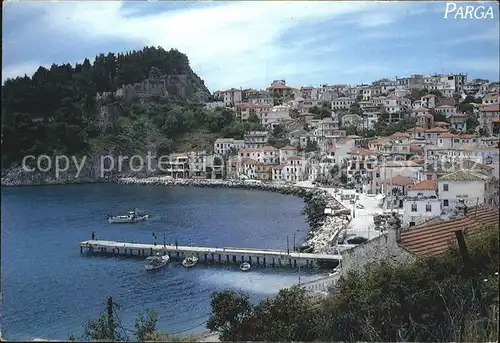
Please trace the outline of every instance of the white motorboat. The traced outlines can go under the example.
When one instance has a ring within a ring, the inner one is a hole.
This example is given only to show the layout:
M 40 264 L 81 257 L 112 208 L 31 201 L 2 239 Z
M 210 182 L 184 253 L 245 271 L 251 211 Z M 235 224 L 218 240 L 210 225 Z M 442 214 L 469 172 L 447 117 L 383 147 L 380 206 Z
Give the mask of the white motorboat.
M 356 203 L 356 208 L 360 209 L 364 209 L 364 206 L 362 204 L 358 203 Z
M 240 269 L 245 272 L 249 270 L 250 270 L 251 266 L 248 262 L 244 262 L 240 265 Z
M 193 255 L 185 258 L 184 259 L 182 262 L 182 265 L 187 268 L 190 268 L 195 266 L 198 261 L 198 257 L 197 257 Z
M 135 210 L 134 211 L 130 211 L 127 215 L 113 216 L 108 216 L 108 222 L 111 223 L 136 223 L 150 219 L 150 215 L 148 214 L 140 214 L 136 211 Z
M 146 259 L 145 269 L 148 271 L 159 269 L 167 265 L 170 259 L 168 255 L 159 255 L 159 253 L 158 252 L 155 256 L 151 256 Z

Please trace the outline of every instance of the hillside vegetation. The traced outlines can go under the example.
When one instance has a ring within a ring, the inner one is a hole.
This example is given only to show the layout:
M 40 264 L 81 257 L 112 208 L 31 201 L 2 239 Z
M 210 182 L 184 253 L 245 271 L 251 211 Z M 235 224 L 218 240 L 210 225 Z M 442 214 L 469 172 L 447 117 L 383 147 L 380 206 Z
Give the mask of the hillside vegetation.
M 21 163 L 23 156 L 46 154 L 50 156 L 58 154 L 75 155 L 98 153 L 127 154 L 151 151 L 166 153 L 179 149 L 200 149 L 209 147 L 217 135 L 240 138 L 245 130 L 261 127 L 254 123 L 243 124 L 235 122 L 233 113 L 228 109 L 207 110 L 203 108 L 203 103 L 212 97 L 200 78 L 190 69 L 188 57 L 176 50 L 167 51 L 161 48 L 147 47 L 141 50 L 117 54 L 111 53 L 97 55 L 93 63 L 86 59 L 80 64 L 53 65 L 48 69 L 41 66 L 31 78 L 26 76 L 7 80 L 2 88 L 2 168 Z
M 467 342 L 498 341 L 498 273 L 499 245 L 498 228 L 469 237 L 468 246 L 474 269 L 472 277 L 465 269 L 462 258 L 457 249 L 453 249 L 441 256 L 421 259 L 411 264 L 399 265 L 383 262 L 368 265 L 365 270 L 350 273 L 341 279 L 337 289 L 325 299 L 312 298 L 302 288 L 296 287 L 280 291 L 277 297 L 265 300 L 256 305 L 251 304 L 247 295 L 229 291 L 212 294 L 212 315 L 206 324 L 208 329 L 220 332 L 222 341 L 330 341 L 442 342 L 446 341 Z

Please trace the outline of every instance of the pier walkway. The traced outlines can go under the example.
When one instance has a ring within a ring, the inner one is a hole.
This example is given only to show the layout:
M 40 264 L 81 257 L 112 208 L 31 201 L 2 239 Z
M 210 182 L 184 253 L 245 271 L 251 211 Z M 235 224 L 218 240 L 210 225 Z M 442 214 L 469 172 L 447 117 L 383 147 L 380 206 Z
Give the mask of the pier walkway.
M 87 240 L 80 243 L 80 249 L 82 254 L 85 248 L 89 253 L 111 253 L 116 255 L 135 256 L 148 256 L 158 253 L 167 254 L 172 258 L 181 258 L 193 254 L 198 255 L 201 261 L 235 262 L 246 261 L 252 264 L 252 258 L 257 265 L 297 266 L 297 264 L 311 267 L 317 262 L 338 262 L 342 259 L 340 255 L 305 253 L 282 250 L 260 249 L 225 247 L 207 247 L 166 245 L 122 242 L 99 240 Z

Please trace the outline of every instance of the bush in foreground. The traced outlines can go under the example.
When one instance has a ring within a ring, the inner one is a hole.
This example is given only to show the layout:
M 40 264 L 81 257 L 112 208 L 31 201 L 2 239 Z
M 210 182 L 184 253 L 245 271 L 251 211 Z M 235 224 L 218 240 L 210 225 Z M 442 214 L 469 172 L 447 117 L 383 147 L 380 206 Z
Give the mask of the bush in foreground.
M 475 276 L 471 277 L 464 271 L 462 258 L 457 249 L 451 249 L 440 256 L 420 259 L 413 263 L 405 265 L 396 265 L 382 262 L 370 265 L 363 271 L 349 273 L 340 280 L 337 291 L 326 298 L 319 300 L 308 295 L 305 290 L 296 286 L 279 292 L 275 298 L 266 300 L 255 306 L 250 304 L 246 295 L 228 291 L 212 294 L 212 315 L 207 323 L 207 329 L 219 332 L 222 341 L 315 341 L 450 341 L 498 341 L 498 254 L 499 248 L 498 229 L 484 231 L 467 238 Z

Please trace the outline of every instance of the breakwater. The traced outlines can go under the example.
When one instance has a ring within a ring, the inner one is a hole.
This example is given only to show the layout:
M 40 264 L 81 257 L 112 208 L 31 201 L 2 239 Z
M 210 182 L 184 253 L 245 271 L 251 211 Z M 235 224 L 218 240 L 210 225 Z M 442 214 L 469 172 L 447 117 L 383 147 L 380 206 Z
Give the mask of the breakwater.
M 347 210 L 326 191 L 319 188 L 300 187 L 296 185 L 279 182 L 263 182 L 232 180 L 178 179 L 174 179 L 166 177 L 154 177 L 144 178 L 128 177 L 117 179 L 119 184 L 157 185 L 183 187 L 235 188 L 252 190 L 269 191 L 275 192 L 286 195 L 291 195 L 301 197 L 305 203 L 302 213 L 306 218 L 309 225 L 309 232 L 305 242 L 300 245 L 297 249 L 302 252 L 311 253 L 332 253 L 332 247 L 336 244 L 337 235 L 341 230 L 349 221 L 347 217 L 341 218 L 334 214 L 337 212 L 344 212 Z M 332 209 L 331 214 L 327 214 L 325 210 L 328 208 Z

